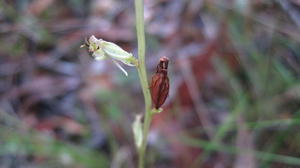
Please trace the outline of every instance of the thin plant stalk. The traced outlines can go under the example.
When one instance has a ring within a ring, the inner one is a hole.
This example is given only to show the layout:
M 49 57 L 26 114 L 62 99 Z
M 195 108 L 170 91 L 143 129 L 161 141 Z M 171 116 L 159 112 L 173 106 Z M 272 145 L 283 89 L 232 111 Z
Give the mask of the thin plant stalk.
M 144 20 L 144 5 L 143 0 L 135 0 L 135 10 L 136 24 L 136 28 L 138 44 L 138 64 L 137 69 L 144 97 L 145 105 L 145 115 L 143 127 L 143 136 L 142 143 L 138 150 L 138 154 L 139 158 L 138 165 L 139 168 L 144 168 L 145 152 L 146 152 L 147 140 L 149 130 L 151 121 L 152 120 L 151 105 L 152 104 L 150 92 L 147 77 L 145 61 L 145 41 Z

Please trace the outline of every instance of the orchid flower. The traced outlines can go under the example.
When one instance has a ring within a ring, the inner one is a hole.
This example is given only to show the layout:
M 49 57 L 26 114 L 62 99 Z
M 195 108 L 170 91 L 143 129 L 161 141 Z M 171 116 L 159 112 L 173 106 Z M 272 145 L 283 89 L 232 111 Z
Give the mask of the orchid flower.
M 85 44 L 80 47 L 88 47 L 88 48 L 95 60 L 98 60 L 111 59 L 116 66 L 127 76 L 128 76 L 128 74 L 124 68 L 118 63 L 121 62 L 126 65 L 131 66 L 137 66 L 138 62 L 136 58 L 134 57 L 132 53 L 129 53 L 117 45 L 111 42 L 108 42 L 101 39 L 97 39 L 93 34 L 86 42 Z

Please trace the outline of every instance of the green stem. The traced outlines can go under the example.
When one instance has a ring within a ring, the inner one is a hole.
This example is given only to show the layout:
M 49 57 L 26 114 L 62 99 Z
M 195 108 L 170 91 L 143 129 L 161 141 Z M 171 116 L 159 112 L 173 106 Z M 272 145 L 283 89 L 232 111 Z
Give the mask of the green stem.
M 144 157 L 146 149 L 147 143 L 147 139 L 151 121 L 152 120 L 151 109 L 151 97 L 148 83 L 146 70 L 145 59 L 145 41 L 144 20 L 144 7 L 143 0 L 135 0 L 135 8 L 136 14 L 135 12 L 136 20 L 136 26 L 138 45 L 138 64 L 137 69 L 139 76 L 140 82 L 143 92 L 145 104 L 145 116 L 143 128 L 143 138 L 141 147 L 138 149 L 139 161 L 138 166 L 139 168 L 143 168 L 144 166 Z

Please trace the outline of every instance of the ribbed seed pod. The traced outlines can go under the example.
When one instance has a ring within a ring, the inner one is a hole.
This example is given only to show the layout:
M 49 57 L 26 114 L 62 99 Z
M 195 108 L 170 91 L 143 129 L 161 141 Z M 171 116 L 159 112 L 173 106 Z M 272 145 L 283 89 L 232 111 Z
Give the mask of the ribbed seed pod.
M 163 57 L 159 59 L 161 60 L 157 66 L 156 72 L 152 77 L 152 79 L 150 87 L 151 95 L 154 108 L 159 109 L 164 103 L 168 95 L 169 91 L 169 87 L 168 68 L 168 64 L 169 60 L 167 57 Z

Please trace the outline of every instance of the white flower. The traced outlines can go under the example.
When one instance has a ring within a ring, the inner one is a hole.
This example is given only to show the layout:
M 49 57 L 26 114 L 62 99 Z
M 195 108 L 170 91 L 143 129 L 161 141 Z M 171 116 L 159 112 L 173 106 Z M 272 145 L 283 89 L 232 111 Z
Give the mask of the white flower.
M 101 39 L 97 39 L 93 34 L 86 42 L 86 44 L 81 46 L 81 47 L 85 47 L 85 46 L 89 48 L 89 52 L 91 52 L 95 60 L 101 60 L 109 58 L 110 59 L 115 63 L 117 67 L 123 71 L 126 76 L 128 76 L 128 74 L 118 62 L 119 61 L 129 66 L 137 66 L 138 61 L 137 60 L 133 55 L 132 53 L 129 53 L 117 45 L 111 42 L 108 42 Z

